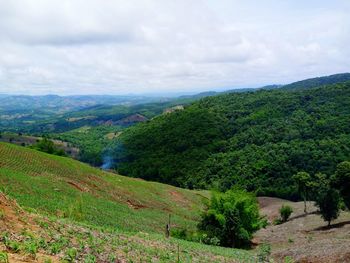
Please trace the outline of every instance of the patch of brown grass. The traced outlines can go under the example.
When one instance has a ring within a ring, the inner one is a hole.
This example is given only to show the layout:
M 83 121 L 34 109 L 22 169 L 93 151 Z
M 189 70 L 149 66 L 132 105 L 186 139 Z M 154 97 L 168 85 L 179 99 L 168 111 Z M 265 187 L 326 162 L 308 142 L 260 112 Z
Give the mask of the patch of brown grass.
M 303 210 L 304 202 L 292 202 L 280 199 L 264 197 L 258 198 L 261 209 L 261 213 L 265 215 L 270 219 L 278 217 L 279 213 L 278 211 L 282 204 L 287 204 L 291 206 L 294 211 L 291 217 L 287 222 L 280 225 L 271 225 L 257 232 L 254 239 L 255 243 L 269 243 L 272 248 L 272 255 L 277 262 L 282 262 L 286 256 L 290 256 L 297 262 L 350 262 L 350 223 L 350 212 L 342 212 L 339 218 L 333 222 L 333 227 L 329 228 L 325 227 L 327 223 L 323 221 L 321 217 L 317 214 L 317 210 L 312 202 L 308 202 L 308 214 L 304 214 Z

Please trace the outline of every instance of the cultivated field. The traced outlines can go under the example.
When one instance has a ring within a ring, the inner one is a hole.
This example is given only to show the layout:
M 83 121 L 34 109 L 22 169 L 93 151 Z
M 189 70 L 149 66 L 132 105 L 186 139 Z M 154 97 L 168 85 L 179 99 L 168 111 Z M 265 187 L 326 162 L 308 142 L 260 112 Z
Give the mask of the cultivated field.
M 204 203 L 209 196 L 208 192 L 186 190 L 158 183 L 147 182 L 142 180 L 125 177 L 97 169 L 71 159 L 47 154 L 11 144 L 0 143 L 0 226 L 0 259 L 8 256 L 11 262 L 120 262 L 254 262 L 254 255 L 251 251 L 223 248 L 189 242 L 172 238 L 168 239 L 164 238 L 164 230 L 170 213 L 172 226 L 194 229 Z

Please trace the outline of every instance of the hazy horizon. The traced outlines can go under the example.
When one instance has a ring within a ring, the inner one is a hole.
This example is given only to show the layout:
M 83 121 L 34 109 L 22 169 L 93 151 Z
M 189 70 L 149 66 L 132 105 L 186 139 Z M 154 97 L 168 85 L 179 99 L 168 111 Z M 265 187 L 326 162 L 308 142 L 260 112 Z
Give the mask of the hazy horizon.
M 0 0 L 0 28 L 2 33 L 0 37 L 0 94 L 43 95 L 47 94 L 68 95 L 102 95 L 198 93 L 208 91 L 220 91 L 239 88 L 254 88 L 274 84 L 285 84 L 304 79 L 350 71 L 350 3 L 344 0 L 328 1 L 287 1 L 268 0 L 263 2 L 222 0 L 166 1 L 149 0 L 145 1 L 107 1 L 32 0 L 24 1 L 16 0 L 10 1 Z

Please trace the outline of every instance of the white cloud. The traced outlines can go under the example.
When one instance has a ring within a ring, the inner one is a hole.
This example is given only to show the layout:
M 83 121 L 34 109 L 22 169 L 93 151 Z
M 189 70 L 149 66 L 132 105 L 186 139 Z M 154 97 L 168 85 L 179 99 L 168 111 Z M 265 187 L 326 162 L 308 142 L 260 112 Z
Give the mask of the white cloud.
M 265 1 L 195 0 L 191 1 L 181 0 L 176 1 L 160 0 L 103 0 L 0 0 L 0 92 L 21 93 L 100 94 L 143 93 L 165 91 L 195 91 L 228 87 L 248 87 L 276 83 L 284 83 L 309 77 L 348 71 L 350 67 L 349 57 L 350 53 L 350 5 L 348 1 L 287 1 L 269 0 Z

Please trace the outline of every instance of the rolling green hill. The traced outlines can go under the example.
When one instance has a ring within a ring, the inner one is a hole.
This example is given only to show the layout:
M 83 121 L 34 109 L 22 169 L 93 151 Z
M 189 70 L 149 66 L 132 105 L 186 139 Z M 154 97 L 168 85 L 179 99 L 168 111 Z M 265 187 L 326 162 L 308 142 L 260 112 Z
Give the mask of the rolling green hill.
M 195 227 L 200 212 L 203 208 L 203 202 L 208 198 L 208 193 L 201 191 L 191 191 L 157 183 L 147 182 L 140 179 L 129 178 L 100 170 L 71 159 L 47 154 L 26 148 L 5 143 L 0 143 L 0 183 L 2 190 L 14 198 L 24 207 L 29 207 L 48 214 L 71 218 L 93 225 L 115 228 L 130 231 L 139 231 L 163 233 L 169 214 L 171 214 L 173 223 L 179 226 L 191 228 Z
M 306 171 L 312 174 L 319 172 L 331 175 L 339 162 L 350 159 L 350 82 L 336 84 L 301 90 L 264 90 L 235 94 L 229 94 L 206 98 L 194 103 L 183 111 L 155 118 L 148 122 L 130 128 L 119 137 L 120 141 L 115 153 L 116 166 L 120 173 L 135 177 L 140 177 L 189 188 L 209 188 L 214 187 L 225 190 L 237 184 L 251 191 L 258 191 L 259 194 L 272 195 L 289 198 L 298 198 L 291 176 L 299 171 Z
M 300 89 L 298 90 L 307 89 L 318 87 L 324 85 L 329 85 L 343 82 L 350 81 L 350 73 L 342 73 L 338 74 L 333 75 L 314 78 L 304 80 L 285 85 L 280 88 L 288 90 L 293 90 Z
M 199 214 L 203 208 L 203 201 L 207 200 L 209 194 L 204 191 L 190 191 L 158 183 L 147 182 L 102 171 L 71 159 L 47 154 L 11 144 L 0 143 L 0 262 L 7 259 L 11 262 L 140 262 L 209 262 L 247 262 L 255 262 L 254 252 L 205 245 L 172 238 L 164 238 L 164 230 L 170 213 L 172 228 L 183 227 L 190 229 L 195 227 Z

